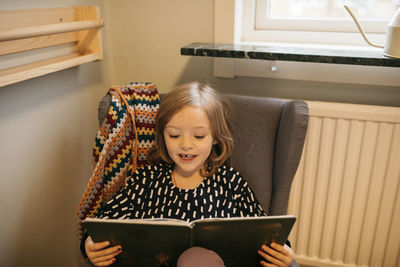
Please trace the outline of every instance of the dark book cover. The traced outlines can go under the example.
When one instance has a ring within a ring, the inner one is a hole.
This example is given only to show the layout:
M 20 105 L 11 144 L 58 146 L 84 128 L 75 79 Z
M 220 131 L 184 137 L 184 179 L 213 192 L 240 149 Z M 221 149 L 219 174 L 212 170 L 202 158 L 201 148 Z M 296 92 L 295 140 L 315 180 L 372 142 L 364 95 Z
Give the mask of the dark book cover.
M 94 242 L 110 241 L 112 245 L 122 245 L 123 253 L 117 257 L 117 262 L 112 266 L 175 266 L 179 256 L 183 251 L 192 246 L 201 246 L 215 251 L 221 256 L 227 267 L 234 266 L 259 266 L 260 256 L 256 253 L 263 243 L 268 245 L 273 241 L 282 245 L 286 242 L 288 236 L 297 218 L 291 215 L 282 216 L 253 217 L 237 218 L 213 218 L 197 220 L 190 223 L 174 219 L 98 219 L 87 218 L 84 222 L 85 226 Z

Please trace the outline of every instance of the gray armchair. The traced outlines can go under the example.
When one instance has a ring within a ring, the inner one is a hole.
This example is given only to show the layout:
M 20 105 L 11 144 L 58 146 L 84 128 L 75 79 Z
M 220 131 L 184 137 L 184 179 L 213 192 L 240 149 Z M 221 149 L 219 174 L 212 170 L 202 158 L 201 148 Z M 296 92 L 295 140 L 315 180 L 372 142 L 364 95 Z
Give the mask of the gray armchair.
M 291 100 L 287 101 L 279 99 L 233 95 L 227 95 L 235 110 L 234 122 L 235 132 L 235 145 L 232 158 L 234 168 L 238 170 L 246 179 L 253 190 L 258 200 L 268 215 L 286 215 L 291 185 L 300 160 L 305 139 L 308 123 L 308 107 L 306 102 L 299 100 Z M 100 101 L 98 112 L 99 125 L 104 119 L 110 106 L 111 98 L 108 94 Z M 294 260 L 291 267 L 299 266 Z M 161 94 L 161 102 L 163 97 Z
M 305 101 L 297 100 L 286 101 L 272 98 L 231 95 L 226 95 L 235 108 L 235 146 L 232 159 L 234 167 L 245 177 L 260 203 L 268 215 L 286 215 L 291 185 L 300 160 L 308 124 L 308 107 Z M 98 112 L 99 124 L 104 120 L 110 104 L 111 98 L 108 94 L 100 101 Z M 161 102 L 163 97 L 161 94 Z
M 235 118 L 235 146 L 233 154 L 233 167 L 239 171 L 248 182 L 265 211 L 270 215 L 286 215 L 291 185 L 300 160 L 308 124 L 308 107 L 305 101 L 293 100 L 287 101 L 271 98 L 228 95 L 228 98 L 234 106 L 236 111 Z

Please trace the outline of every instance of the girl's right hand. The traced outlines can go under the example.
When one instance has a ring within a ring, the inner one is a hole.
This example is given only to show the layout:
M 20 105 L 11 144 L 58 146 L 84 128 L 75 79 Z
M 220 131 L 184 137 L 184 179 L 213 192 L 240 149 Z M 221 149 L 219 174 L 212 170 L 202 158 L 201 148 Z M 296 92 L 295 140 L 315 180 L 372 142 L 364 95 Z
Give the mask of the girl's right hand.
M 85 251 L 90 261 L 96 266 L 108 266 L 112 264 L 116 261 L 115 256 L 116 256 L 122 252 L 122 250 L 121 246 L 117 246 L 109 247 L 110 243 L 109 241 L 94 243 L 90 236 L 86 238 L 85 245 Z

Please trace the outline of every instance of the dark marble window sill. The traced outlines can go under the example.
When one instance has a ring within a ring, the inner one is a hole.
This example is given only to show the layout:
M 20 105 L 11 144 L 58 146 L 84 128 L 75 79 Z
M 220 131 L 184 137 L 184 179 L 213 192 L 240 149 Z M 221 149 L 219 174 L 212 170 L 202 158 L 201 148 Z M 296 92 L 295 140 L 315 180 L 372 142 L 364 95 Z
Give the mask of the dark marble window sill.
M 383 55 L 382 50 L 352 50 L 304 47 L 291 47 L 251 45 L 218 44 L 214 43 L 193 43 L 181 48 L 181 55 L 210 57 L 227 58 L 254 59 L 265 60 L 292 61 L 337 64 L 343 64 L 358 65 L 373 66 L 400 67 L 400 59 L 396 58 L 390 58 Z

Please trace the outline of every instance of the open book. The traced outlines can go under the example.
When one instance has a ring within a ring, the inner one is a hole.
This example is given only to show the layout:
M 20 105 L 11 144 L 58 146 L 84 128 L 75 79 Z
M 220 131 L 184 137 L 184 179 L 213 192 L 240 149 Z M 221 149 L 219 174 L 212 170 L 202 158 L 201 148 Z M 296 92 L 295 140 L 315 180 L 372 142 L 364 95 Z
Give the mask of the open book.
M 123 251 L 117 258 L 117 262 L 114 266 L 175 266 L 179 256 L 183 251 L 192 246 L 199 246 L 213 250 L 221 256 L 227 266 L 259 266 L 260 256 L 256 253 L 263 243 L 268 245 L 273 241 L 282 245 L 286 242 L 288 236 L 297 218 L 290 215 L 278 216 L 233 218 L 213 218 L 196 220 L 189 223 L 185 221 L 173 219 L 133 219 L 123 220 L 86 218 L 83 223 L 94 242 L 110 241 L 112 245 L 121 245 Z

